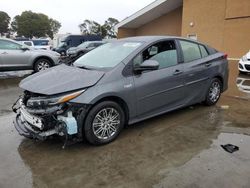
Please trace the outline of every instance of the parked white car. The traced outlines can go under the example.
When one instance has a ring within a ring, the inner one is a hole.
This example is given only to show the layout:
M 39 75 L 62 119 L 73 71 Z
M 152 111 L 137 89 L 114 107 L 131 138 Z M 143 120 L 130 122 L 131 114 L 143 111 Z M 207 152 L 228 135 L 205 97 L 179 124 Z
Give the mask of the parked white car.
M 247 93 L 250 98 L 250 78 L 248 76 L 244 75 L 239 75 L 237 78 L 236 82 L 238 89 L 242 92 Z
M 19 41 L 19 43 L 26 45 L 30 47 L 34 48 L 34 44 L 33 41 Z
M 47 39 L 35 39 L 31 41 L 33 42 L 35 49 L 36 49 L 51 50 L 52 46 L 49 44 L 49 40 Z
M 239 67 L 238 65 L 240 73 L 250 73 L 250 50 L 248 53 L 241 58 L 239 62 Z

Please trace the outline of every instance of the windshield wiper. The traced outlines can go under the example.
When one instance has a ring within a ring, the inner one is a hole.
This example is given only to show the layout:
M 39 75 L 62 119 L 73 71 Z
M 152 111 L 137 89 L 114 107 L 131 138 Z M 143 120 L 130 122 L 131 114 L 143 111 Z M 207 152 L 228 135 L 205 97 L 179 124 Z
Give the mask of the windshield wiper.
M 90 70 L 94 69 L 87 66 L 83 65 L 81 66 L 75 66 L 82 69 Z

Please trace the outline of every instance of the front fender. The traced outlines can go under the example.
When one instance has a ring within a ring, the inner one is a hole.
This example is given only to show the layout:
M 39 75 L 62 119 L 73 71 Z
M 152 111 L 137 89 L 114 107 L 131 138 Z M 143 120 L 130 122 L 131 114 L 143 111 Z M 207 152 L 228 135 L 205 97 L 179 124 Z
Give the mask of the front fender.
M 83 104 L 88 104 L 93 105 L 97 103 L 101 100 L 108 97 L 115 97 L 120 99 L 124 101 L 126 104 L 128 108 L 130 117 L 134 117 L 136 114 L 136 100 L 133 82 L 132 83 L 133 79 L 131 78 L 124 78 L 126 79 L 122 79 L 110 82 L 107 84 L 96 85 L 87 89 L 83 94 L 72 100 L 70 102 L 78 103 Z M 129 84 L 131 85 L 131 87 L 124 87 Z

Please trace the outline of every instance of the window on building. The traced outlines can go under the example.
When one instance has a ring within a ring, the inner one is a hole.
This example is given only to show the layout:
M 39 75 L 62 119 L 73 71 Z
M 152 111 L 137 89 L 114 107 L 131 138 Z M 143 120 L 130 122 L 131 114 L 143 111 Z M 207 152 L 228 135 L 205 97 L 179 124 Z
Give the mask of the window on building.
M 159 69 L 161 69 L 169 67 L 178 64 L 177 56 L 177 52 L 176 48 L 175 43 L 174 41 L 163 41 L 165 42 L 160 42 L 155 44 L 151 46 L 145 50 L 140 54 L 133 60 L 133 63 L 135 67 L 140 65 L 141 64 L 146 60 L 156 60 L 159 64 Z
M 197 40 L 198 39 L 196 34 L 188 34 L 187 37 L 193 40 Z
M 192 42 L 184 41 L 181 40 L 180 42 L 183 53 L 184 59 L 185 64 L 187 62 L 188 62 L 196 60 L 201 58 L 201 55 L 200 50 L 198 44 Z

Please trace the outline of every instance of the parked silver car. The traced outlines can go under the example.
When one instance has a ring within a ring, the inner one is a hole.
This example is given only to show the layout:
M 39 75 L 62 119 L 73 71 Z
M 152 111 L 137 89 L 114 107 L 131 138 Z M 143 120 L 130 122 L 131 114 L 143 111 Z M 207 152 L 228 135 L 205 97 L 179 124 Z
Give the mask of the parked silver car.
M 50 136 L 55 135 L 63 136 L 67 139 L 79 141 L 84 137 L 91 143 L 97 145 L 109 143 L 119 135 L 125 124 L 132 124 L 139 121 L 193 104 L 202 102 L 207 105 L 215 105 L 228 86 L 228 66 L 227 55 L 216 50 L 204 44 L 183 38 L 158 36 L 152 37 L 142 37 L 126 38 L 105 44 L 77 59 L 73 66 L 61 65 L 46 71 L 35 74 L 25 79 L 20 83 L 20 87 L 25 90 L 23 95 L 14 106 L 13 110 L 17 113 L 14 124 L 20 134 L 29 138 L 45 139 Z
M 41 50 L 33 49 L 24 44 L 21 44 L 16 41 L 13 40 L 0 38 L 0 71 L 21 70 L 32 70 L 32 69 L 37 72 L 47 69 L 55 65 L 59 64 L 60 58 L 60 54 L 57 53 L 53 51 Z

